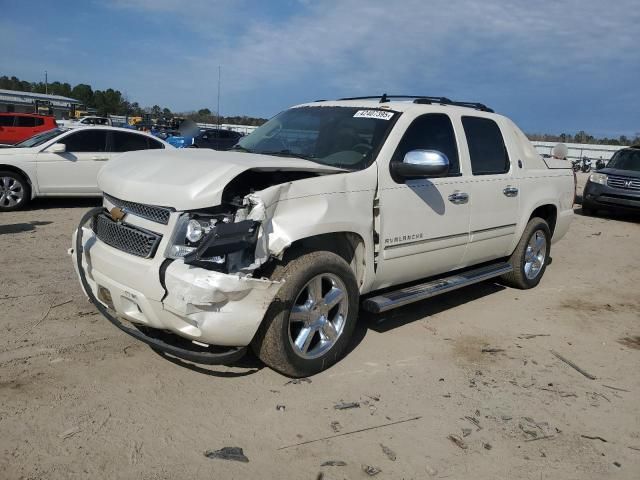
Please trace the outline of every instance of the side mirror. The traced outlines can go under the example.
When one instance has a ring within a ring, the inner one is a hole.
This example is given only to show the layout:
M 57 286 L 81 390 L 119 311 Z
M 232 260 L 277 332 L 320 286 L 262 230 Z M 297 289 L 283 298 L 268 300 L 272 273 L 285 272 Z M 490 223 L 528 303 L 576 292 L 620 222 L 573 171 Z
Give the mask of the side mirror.
M 391 171 L 394 176 L 401 179 L 411 179 L 433 177 L 442 177 L 448 174 L 450 165 L 447 156 L 439 151 L 431 150 L 412 150 L 407 153 L 402 162 L 393 162 L 391 165 Z
M 54 144 L 48 148 L 48 151 L 52 153 L 62 153 L 66 152 L 66 145 L 63 143 L 56 143 Z

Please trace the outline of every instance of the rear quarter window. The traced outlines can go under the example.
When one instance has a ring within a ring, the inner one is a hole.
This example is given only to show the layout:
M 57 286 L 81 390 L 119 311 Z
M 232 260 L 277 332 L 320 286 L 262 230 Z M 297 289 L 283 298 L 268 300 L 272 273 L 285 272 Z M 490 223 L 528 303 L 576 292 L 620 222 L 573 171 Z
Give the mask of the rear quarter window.
M 164 144 L 161 143 L 151 138 L 147 137 L 148 144 L 148 148 L 151 149 L 163 149 L 165 148 Z

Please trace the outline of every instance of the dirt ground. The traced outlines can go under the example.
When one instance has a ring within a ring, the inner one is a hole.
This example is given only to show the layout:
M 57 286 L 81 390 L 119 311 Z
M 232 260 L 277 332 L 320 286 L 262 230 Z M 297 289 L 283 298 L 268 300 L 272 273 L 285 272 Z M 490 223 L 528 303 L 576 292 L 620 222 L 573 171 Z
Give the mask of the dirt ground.
M 363 315 L 351 352 L 340 364 L 306 382 L 293 383 L 248 357 L 235 367 L 200 367 L 164 358 L 112 327 L 84 299 L 67 253 L 71 231 L 82 214 L 97 201 L 38 201 L 31 210 L 0 215 L 0 479 L 254 479 L 365 479 L 378 468 L 377 479 L 467 478 L 472 479 L 640 479 L 640 293 L 639 218 L 614 216 L 582 217 L 578 211 L 568 236 L 552 248 L 553 261 L 538 289 L 520 292 L 489 282 L 394 311 L 386 316 Z M 240 446 L 248 463 L 205 457 L 206 451 Z M 590 380 L 552 354 L 552 349 L 597 378 Z M 340 410 L 333 407 L 340 402 L 358 402 L 360 407 Z

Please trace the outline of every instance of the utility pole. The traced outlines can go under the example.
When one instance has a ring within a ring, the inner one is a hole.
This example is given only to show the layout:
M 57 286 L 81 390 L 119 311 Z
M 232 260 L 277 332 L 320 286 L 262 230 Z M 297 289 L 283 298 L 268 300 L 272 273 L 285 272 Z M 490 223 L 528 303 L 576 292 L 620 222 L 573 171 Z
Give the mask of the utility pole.
M 220 127 L 220 98 L 221 78 L 221 67 L 219 64 L 218 71 L 219 75 L 218 76 L 218 80 L 217 101 L 217 124 L 218 130 Z
M 48 74 L 46 70 L 45 71 L 45 94 L 48 94 Z

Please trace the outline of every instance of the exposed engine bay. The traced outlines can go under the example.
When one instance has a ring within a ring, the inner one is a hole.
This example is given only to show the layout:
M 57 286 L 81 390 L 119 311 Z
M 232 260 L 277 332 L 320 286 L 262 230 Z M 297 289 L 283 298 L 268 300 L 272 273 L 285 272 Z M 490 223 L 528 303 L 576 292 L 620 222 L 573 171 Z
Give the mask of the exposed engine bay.
M 274 200 L 266 202 L 263 196 L 256 194 L 273 187 L 320 175 L 318 172 L 247 170 L 231 180 L 223 190 L 221 206 L 186 213 L 178 222 L 168 253 L 169 258 L 182 258 L 185 264 L 226 273 L 242 272 L 249 273 L 267 261 L 272 252 L 268 250 L 267 232 L 262 223 L 267 219 L 267 209 L 277 201 L 277 197 L 266 196 Z

